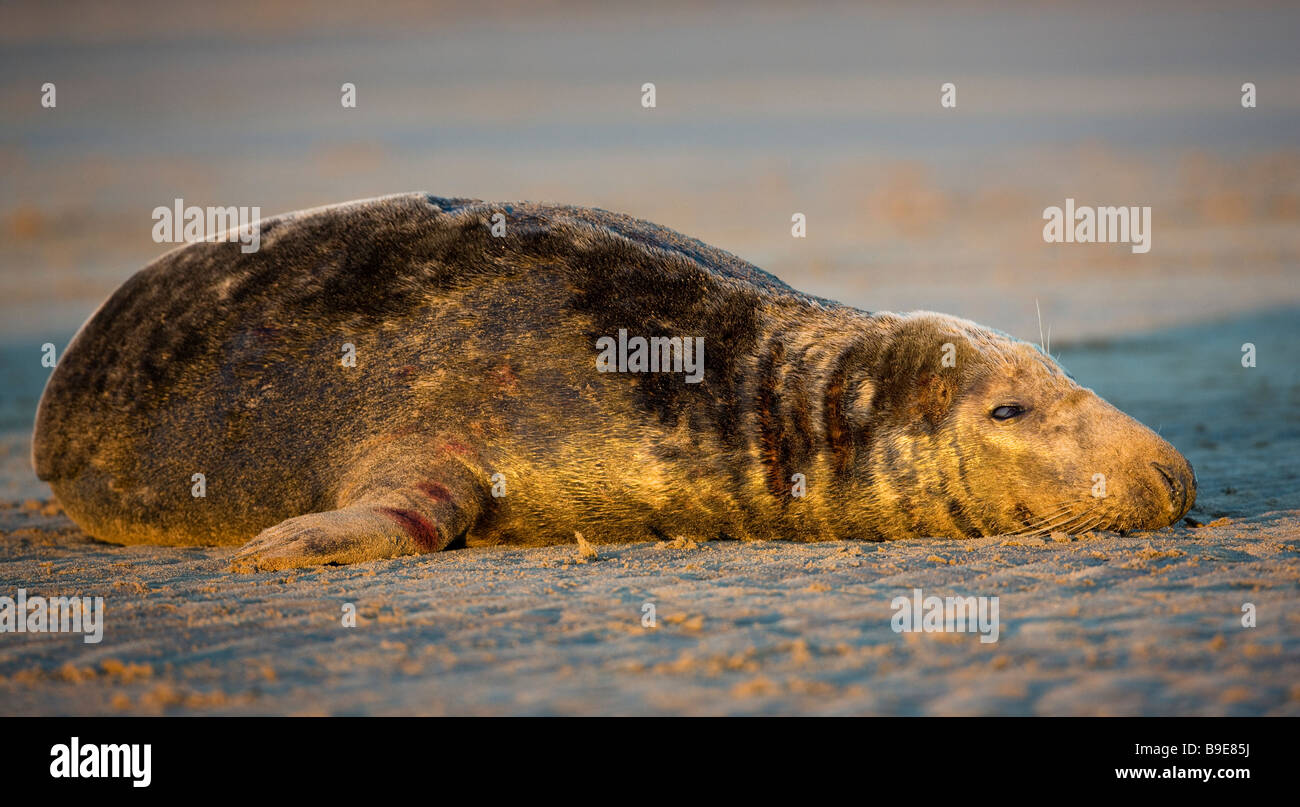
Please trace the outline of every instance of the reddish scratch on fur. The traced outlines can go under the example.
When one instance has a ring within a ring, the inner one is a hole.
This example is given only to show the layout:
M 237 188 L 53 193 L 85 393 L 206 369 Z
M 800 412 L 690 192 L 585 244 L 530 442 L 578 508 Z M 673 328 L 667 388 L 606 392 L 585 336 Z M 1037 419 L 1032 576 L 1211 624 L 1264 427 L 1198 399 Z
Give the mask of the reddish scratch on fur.
M 435 481 L 420 482 L 415 485 L 416 489 L 435 501 L 444 502 L 451 500 L 452 494 L 445 485 Z
M 498 387 L 508 391 L 515 389 L 517 385 L 518 380 L 510 366 L 508 364 L 502 365 L 495 369 L 494 373 L 496 383 Z
M 436 551 L 440 546 L 440 538 L 437 528 L 417 512 L 409 509 L 387 508 L 380 508 L 380 511 L 398 523 L 420 548 L 426 551 Z
M 460 456 L 464 456 L 470 453 L 468 447 L 458 442 L 451 440 L 445 440 L 438 447 L 443 451 Z

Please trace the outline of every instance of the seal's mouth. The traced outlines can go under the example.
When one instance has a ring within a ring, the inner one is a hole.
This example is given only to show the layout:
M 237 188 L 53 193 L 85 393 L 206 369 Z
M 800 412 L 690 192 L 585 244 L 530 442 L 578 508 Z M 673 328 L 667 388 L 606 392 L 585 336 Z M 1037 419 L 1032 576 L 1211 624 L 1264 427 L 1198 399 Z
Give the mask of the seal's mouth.
M 1095 530 L 1111 531 L 1123 535 L 1136 531 L 1157 530 L 1173 525 L 1182 519 L 1195 503 L 1198 482 L 1189 462 L 1172 450 L 1159 461 L 1148 461 L 1125 479 L 1114 497 L 1088 498 L 1067 502 L 1023 522 L 1019 529 L 1006 533 L 1003 537 L 1043 536 L 1057 532 L 1079 534 Z

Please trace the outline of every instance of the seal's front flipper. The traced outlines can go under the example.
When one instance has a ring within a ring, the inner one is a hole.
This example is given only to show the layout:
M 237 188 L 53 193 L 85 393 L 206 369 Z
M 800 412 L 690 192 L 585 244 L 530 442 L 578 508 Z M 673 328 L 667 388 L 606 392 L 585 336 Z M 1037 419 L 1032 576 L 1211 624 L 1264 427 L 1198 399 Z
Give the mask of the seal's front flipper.
M 290 518 L 265 530 L 243 546 L 231 560 L 234 571 L 275 570 L 325 564 L 345 564 L 441 550 L 469 529 L 483 512 L 485 493 L 467 467 L 445 464 L 438 473 L 422 474 L 419 481 L 400 487 L 389 486 L 380 475 L 354 493 L 356 498 L 341 509 Z

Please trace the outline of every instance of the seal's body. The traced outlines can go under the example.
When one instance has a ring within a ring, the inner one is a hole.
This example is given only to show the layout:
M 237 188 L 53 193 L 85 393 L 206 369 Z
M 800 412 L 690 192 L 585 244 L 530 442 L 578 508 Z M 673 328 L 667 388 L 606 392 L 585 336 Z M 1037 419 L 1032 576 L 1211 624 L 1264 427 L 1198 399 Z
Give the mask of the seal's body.
M 572 542 L 575 530 L 596 541 L 695 538 L 873 539 L 1164 527 L 1182 516 L 1194 500 L 1195 481 L 1187 461 L 1159 437 L 1080 387 L 1038 348 L 968 322 L 937 314 L 868 313 L 798 292 L 734 256 L 652 224 L 598 210 L 528 204 L 499 204 L 407 194 L 290 214 L 261 222 L 261 250 L 243 254 L 237 241 L 193 243 L 171 252 L 134 276 L 84 325 L 60 361 L 39 404 L 33 462 L 70 516 L 92 536 L 117 543 L 244 544 L 236 565 L 260 569 L 370 559 L 468 544 Z

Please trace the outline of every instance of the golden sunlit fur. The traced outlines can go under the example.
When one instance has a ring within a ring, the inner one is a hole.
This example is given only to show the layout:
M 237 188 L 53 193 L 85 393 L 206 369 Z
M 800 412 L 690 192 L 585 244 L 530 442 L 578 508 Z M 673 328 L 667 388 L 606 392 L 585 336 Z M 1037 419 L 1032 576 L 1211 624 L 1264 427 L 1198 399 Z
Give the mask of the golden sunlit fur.
M 70 516 L 92 536 L 119 543 L 246 544 L 235 560 L 241 569 L 359 561 L 468 544 L 572 542 L 575 530 L 594 542 L 666 539 L 890 539 L 921 535 L 965 536 L 1060 530 L 1159 528 L 1180 519 L 1194 499 L 1194 475 L 1181 455 L 1156 435 L 1078 385 L 1040 349 L 977 325 L 940 314 L 869 313 L 797 292 L 736 257 L 653 224 L 598 210 L 527 204 L 496 204 L 409 194 L 298 213 L 262 222 L 260 251 L 244 255 L 236 244 L 200 242 L 169 253 L 128 281 L 83 328 L 65 353 L 42 398 L 34 440 L 34 463 Z M 597 372 L 597 343 L 621 330 L 640 336 L 703 339 L 705 373 L 698 385 L 673 372 Z M 1009 403 L 1023 410 L 1003 421 L 992 414 Z M 195 496 L 194 475 L 203 474 L 205 496 Z M 503 236 L 491 233 L 497 215 L 507 223 Z M 340 360 L 351 345 L 356 366 Z

